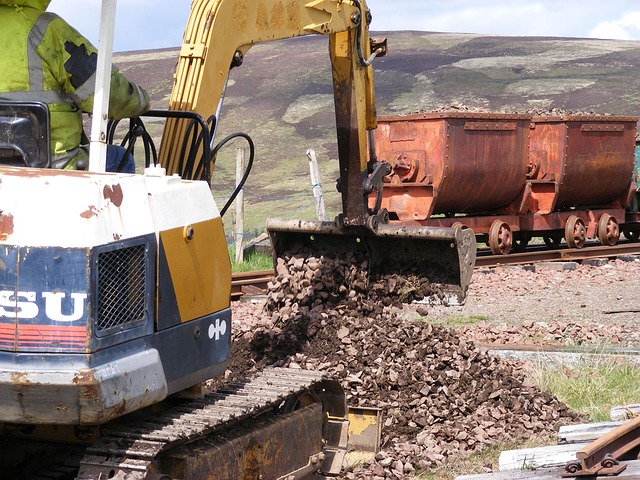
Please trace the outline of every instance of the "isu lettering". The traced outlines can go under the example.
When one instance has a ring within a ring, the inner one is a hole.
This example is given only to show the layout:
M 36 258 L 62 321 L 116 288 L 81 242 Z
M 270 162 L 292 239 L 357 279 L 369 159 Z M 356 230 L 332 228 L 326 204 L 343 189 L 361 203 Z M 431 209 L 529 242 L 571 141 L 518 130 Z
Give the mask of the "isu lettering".
M 33 319 L 37 317 L 40 312 L 40 308 L 37 302 L 37 292 L 17 292 L 5 290 L 0 290 L 0 317 L 4 317 L 24 319 Z M 62 304 L 67 294 L 60 292 L 43 292 L 41 296 L 44 303 L 44 311 L 48 319 L 58 322 L 73 322 L 79 320 L 83 317 L 85 309 L 85 301 L 89 295 L 83 293 L 72 293 L 69 295 L 73 306 L 71 313 L 65 315 L 62 311 Z

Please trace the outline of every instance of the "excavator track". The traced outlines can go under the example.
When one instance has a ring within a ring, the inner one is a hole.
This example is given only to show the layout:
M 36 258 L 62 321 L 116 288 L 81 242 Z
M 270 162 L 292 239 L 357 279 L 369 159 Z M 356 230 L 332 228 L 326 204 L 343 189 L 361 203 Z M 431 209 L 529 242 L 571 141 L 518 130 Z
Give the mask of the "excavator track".
M 322 432 L 337 441 L 321 439 L 325 451 L 318 451 L 304 459 L 309 461 L 296 470 L 283 472 L 277 477 L 306 478 L 321 470 L 331 474 L 338 473 L 346 451 L 346 430 L 348 426 L 346 403 L 342 389 L 337 381 L 322 373 L 310 371 L 279 368 L 270 368 L 246 380 L 233 383 L 204 397 L 167 410 L 157 415 L 146 415 L 136 421 L 104 429 L 101 437 L 87 449 L 80 463 L 77 480 L 120 479 L 132 480 L 147 479 L 162 480 L 176 478 L 166 472 L 162 467 L 172 462 L 162 461 L 171 452 L 202 440 L 210 441 L 233 436 L 233 430 L 242 430 L 242 425 L 250 420 L 253 427 L 258 419 L 275 418 L 288 415 L 297 415 L 302 419 L 301 411 L 315 409 L 315 413 L 304 414 L 323 418 Z M 216 462 L 222 461 L 222 453 L 212 453 Z M 216 446 L 204 450 L 222 452 L 221 448 Z M 198 454 L 202 454 L 203 448 L 196 448 Z M 285 425 L 285 430 L 293 428 Z M 205 463 L 211 463 L 211 457 Z M 322 412 L 318 413 L 321 404 Z

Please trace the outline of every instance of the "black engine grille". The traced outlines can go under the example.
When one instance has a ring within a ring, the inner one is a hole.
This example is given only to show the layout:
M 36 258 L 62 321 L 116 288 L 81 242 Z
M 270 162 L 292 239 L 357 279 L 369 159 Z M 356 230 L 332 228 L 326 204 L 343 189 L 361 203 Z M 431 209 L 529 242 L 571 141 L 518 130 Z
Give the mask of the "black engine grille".
M 143 244 L 102 252 L 98 256 L 98 285 L 97 314 L 95 326 L 97 333 L 101 334 L 114 333 L 138 325 L 145 320 L 145 293 L 147 273 L 146 249 L 144 244 Z

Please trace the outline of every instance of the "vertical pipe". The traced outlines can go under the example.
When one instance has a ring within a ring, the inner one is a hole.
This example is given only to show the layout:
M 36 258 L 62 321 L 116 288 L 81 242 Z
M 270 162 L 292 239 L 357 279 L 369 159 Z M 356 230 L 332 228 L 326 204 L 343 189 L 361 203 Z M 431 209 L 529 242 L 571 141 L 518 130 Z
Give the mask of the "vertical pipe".
M 109 104 L 111 75 L 116 8 L 117 0 L 102 0 L 102 6 L 98 56 L 96 74 L 96 80 L 90 143 L 89 166 L 90 171 L 104 172 L 106 168 L 106 152 L 107 148 L 106 137 Z
M 312 189 L 315 201 L 316 213 L 316 219 L 319 221 L 325 221 L 326 217 L 322 186 L 321 183 L 317 158 L 315 150 L 309 149 L 306 153 L 309 160 L 310 173 Z

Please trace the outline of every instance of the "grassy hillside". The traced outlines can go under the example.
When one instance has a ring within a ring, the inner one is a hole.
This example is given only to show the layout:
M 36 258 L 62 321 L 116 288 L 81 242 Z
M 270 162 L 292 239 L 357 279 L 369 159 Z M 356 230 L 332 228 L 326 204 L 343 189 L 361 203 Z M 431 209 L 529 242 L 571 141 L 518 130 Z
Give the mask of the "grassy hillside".
M 450 105 L 462 105 L 509 112 L 517 112 L 555 108 L 636 116 L 640 111 L 640 42 L 581 39 L 510 37 L 414 32 L 385 32 L 389 42 L 389 55 L 373 62 L 378 114 L 398 114 L 431 110 Z M 298 39 L 257 45 L 249 52 L 242 67 L 233 71 L 221 118 L 218 140 L 236 130 L 250 134 L 257 145 L 256 165 L 246 188 L 247 230 L 263 227 L 267 216 L 286 216 L 309 219 L 314 217 L 306 151 L 312 147 L 318 154 L 328 213 L 331 218 L 340 210 L 340 200 L 335 188 L 338 168 L 332 88 L 327 37 L 305 37 Z M 115 61 L 125 74 L 149 90 L 155 108 L 166 108 L 170 93 L 173 71 L 177 62 L 178 48 L 146 52 L 131 52 L 117 55 Z M 214 176 L 214 196 L 220 202 L 231 192 L 235 173 L 235 149 L 232 144 L 220 155 Z M 224 222 L 231 229 L 231 211 Z

